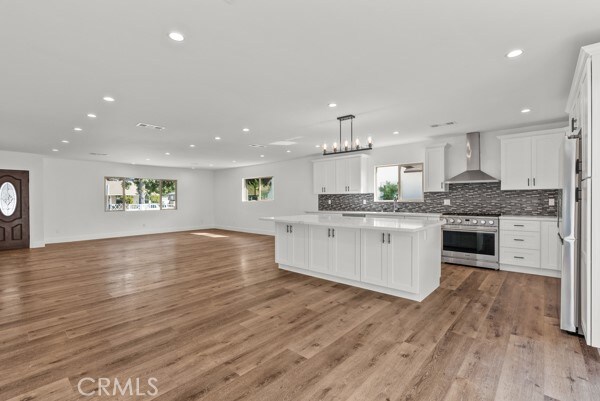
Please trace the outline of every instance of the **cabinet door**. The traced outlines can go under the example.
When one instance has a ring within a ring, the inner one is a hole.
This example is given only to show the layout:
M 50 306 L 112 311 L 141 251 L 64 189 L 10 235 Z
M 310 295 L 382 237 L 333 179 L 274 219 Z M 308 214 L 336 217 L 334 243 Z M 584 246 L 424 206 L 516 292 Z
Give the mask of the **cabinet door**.
M 360 230 L 351 228 L 333 228 L 333 236 L 331 242 L 331 274 L 341 277 L 356 280 L 360 280 Z
M 289 238 L 288 227 L 290 225 L 283 223 L 276 223 L 275 249 L 275 259 L 276 263 L 289 265 L 290 264 L 288 248 L 288 236 Z
M 318 194 L 325 193 L 325 189 L 327 185 L 326 178 L 327 180 L 327 166 L 325 161 L 321 162 L 313 162 L 313 193 Z
M 383 286 L 387 286 L 388 279 L 387 262 L 387 240 L 384 232 L 375 230 L 361 230 L 361 281 L 367 283 Z
M 558 236 L 558 228 L 555 222 L 541 222 L 541 247 L 540 245 L 541 252 L 541 268 L 546 269 L 556 270 L 560 271 L 562 268 L 561 245 L 560 239 Z
M 388 286 L 393 288 L 410 292 L 418 292 L 417 275 L 413 252 L 413 235 L 405 233 L 393 232 L 394 233 L 386 234 L 386 241 L 389 234 L 390 236 L 388 247 Z
M 323 162 L 324 166 L 324 171 L 325 193 L 336 193 L 336 160 L 328 160 L 330 161 Z
M 366 185 L 366 162 L 363 158 L 359 157 L 347 159 L 346 169 L 347 173 L 347 180 L 348 192 L 353 193 L 361 193 Z
M 582 143 L 581 141 L 582 151 L 581 157 L 582 163 L 582 178 L 586 178 L 591 176 L 591 124 L 591 106 L 592 102 L 591 97 L 590 79 L 591 73 L 589 59 L 586 66 L 586 72 L 581 85 L 579 99 L 577 106 L 579 110 L 578 115 L 578 124 L 581 128 Z
M 291 232 L 288 236 L 289 239 L 288 244 L 288 260 L 292 266 L 300 268 L 307 268 L 307 245 L 306 241 L 307 227 L 301 224 L 295 224 L 291 226 Z
M 425 166 L 425 188 L 424 192 L 441 192 L 445 191 L 445 148 L 443 147 L 439 147 L 435 148 L 430 148 L 426 149 Z
M 547 135 L 534 136 L 532 139 L 532 178 L 531 185 L 532 189 L 558 189 L 560 186 L 560 181 L 559 160 L 562 156 L 560 150 L 564 135 L 562 134 L 551 134 Z
M 348 159 L 339 159 L 335 161 L 335 193 L 348 193 L 348 179 L 349 175 L 348 166 Z
M 501 190 L 509 190 L 532 189 L 531 183 L 532 161 L 532 152 L 531 137 L 523 138 L 503 139 L 501 143 Z
M 330 274 L 330 238 L 328 234 L 328 227 L 311 225 L 309 228 L 309 269 L 318 272 Z

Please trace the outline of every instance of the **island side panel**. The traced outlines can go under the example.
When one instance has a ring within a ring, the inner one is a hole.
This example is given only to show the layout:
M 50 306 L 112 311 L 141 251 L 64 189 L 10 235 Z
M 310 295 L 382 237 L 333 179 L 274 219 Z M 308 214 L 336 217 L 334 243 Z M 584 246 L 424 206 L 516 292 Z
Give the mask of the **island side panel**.
M 441 278 L 441 227 L 433 227 L 419 232 L 418 251 L 417 249 L 420 277 L 420 288 L 419 292 L 423 299 L 429 295 L 439 287 Z

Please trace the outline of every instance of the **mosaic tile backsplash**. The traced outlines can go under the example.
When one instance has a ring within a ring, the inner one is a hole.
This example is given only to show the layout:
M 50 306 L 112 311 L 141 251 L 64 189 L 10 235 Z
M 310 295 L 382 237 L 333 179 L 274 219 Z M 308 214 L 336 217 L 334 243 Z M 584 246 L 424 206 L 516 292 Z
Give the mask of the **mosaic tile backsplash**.
M 496 213 L 504 215 L 557 216 L 557 210 L 555 206 L 549 206 L 549 199 L 554 199 L 556 205 L 558 198 L 562 193 L 558 190 L 500 191 L 500 183 L 480 183 L 478 184 L 450 184 L 448 192 L 432 193 L 425 193 L 424 202 L 412 203 L 399 202 L 398 207 L 400 212 L 427 213 Z M 358 194 L 319 195 L 319 210 L 328 211 L 392 211 L 393 206 L 392 202 L 374 202 L 374 193 Z M 443 206 L 444 199 L 450 199 L 451 206 Z

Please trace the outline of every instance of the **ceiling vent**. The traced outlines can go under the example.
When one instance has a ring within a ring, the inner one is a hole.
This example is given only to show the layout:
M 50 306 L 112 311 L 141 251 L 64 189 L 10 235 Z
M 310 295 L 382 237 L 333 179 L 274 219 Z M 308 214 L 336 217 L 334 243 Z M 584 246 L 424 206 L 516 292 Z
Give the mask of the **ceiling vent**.
M 444 126 L 449 126 L 457 124 L 455 121 L 451 121 L 449 122 L 441 123 L 437 124 L 433 124 L 429 126 L 432 128 L 436 128 Z
M 101 153 L 92 152 L 88 153 L 93 156 L 107 156 L 109 155 L 105 153 Z
M 163 130 L 166 128 L 164 127 L 155 125 L 144 123 L 140 123 L 136 124 L 137 127 L 148 128 L 158 130 Z
M 251 144 L 248 146 L 255 148 L 266 148 L 266 146 L 265 145 L 257 144 Z

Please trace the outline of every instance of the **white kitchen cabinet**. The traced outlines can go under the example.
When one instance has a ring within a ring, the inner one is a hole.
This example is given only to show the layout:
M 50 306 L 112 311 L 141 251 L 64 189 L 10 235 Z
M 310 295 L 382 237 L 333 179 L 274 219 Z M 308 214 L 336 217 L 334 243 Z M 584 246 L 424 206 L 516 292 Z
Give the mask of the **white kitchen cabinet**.
M 336 165 L 335 160 L 320 160 L 313 162 L 313 192 L 317 194 L 336 193 Z
M 547 276 L 560 277 L 561 273 L 561 247 L 556 222 L 553 218 L 517 217 L 511 217 L 507 219 L 501 218 L 500 225 L 499 253 L 501 270 L 514 271 Z
M 501 190 L 525 190 L 556 189 L 560 188 L 560 154 L 561 144 L 565 134 L 564 128 L 514 135 L 499 136 L 501 143 Z
M 368 192 L 367 186 L 368 156 L 364 155 L 334 156 L 327 156 L 327 159 L 321 159 L 313 161 L 313 191 L 317 194 L 336 194 L 359 193 L 364 193 Z
M 540 245 L 540 260 L 542 268 L 561 271 L 562 267 L 561 242 L 558 233 L 558 228 L 556 222 L 551 222 L 546 221 L 541 222 Z
M 418 292 L 416 264 L 413 259 L 415 255 L 413 247 L 413 235 L 397 232 L 391 232 L 375 230 L 362 230 L 361 239 L 362 248 L 361 279 L 364 282 L 396 289 L 408 292 Z
M 300 268 L 307 268 L 308 262 L 307 258 L 308 254 L 307 237 L 307 227 L 301 224 L 290 224 L 276 223 L 276 262 L 278 263 L 296 266 Z
M 445 155 L 447 144 L 441 144 L 435 146 L 427 147 L 425 151 L 425 183 L 424 192 L 442 192 L 446 191 L 447 187 L 445 183 L 446 178 L 445 173 Z
M 310 259 L 309 268 L 310 270 L 335 276 L 356 280 L 360 279 L 360 230 L 352 228 L 331 227 L 311 225 L 309 228 L 309 261 Z

